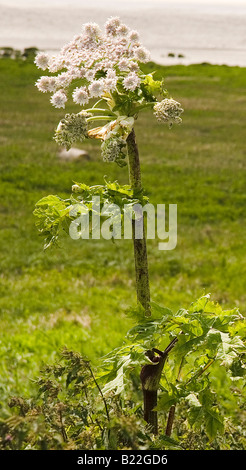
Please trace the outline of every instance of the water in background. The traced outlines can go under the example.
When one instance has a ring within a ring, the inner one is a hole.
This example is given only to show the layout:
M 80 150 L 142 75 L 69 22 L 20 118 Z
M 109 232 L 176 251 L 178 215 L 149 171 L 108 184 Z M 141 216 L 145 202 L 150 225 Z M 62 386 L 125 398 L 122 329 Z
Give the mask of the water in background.
M 207 0 L 206 4 L 202 4 L 198 1 L 186 0 L 123 0 L 119 2 L 115 0 L 72 0 L 68 1 L 64 0 L 7 0 L 0 0 L 0 46 L 8 46 L 20 49 L 33 46 L 46 50 L 58 50 L 76 34 L 80 33 L 82 24 L 89 21 L 95 21 L 102 27 L 108 17 L 117 15 L 132 28 L 140 32 L 143 44 L 150 50 L 153 60 L 159 63 L 166 64 L 180 63 L 185 64 L 207 62 L 219 64 L 246 66 L 246 1 L 226 3 L 221 0 L 213 2 Z M 169 53 L 175 56 L 170 58 Z

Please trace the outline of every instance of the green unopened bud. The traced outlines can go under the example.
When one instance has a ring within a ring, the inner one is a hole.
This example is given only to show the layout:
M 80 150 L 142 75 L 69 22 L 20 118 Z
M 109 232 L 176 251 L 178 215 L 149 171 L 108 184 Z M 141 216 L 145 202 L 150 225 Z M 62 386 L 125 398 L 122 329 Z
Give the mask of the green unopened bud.
M 182 121 L 181 117 L 179 116 L 182 114 L 183 110 L 180 103 L 172 99 L 170 99 L 166 98 L 160 102 L 157 102 L 154 106 L 154 113 L 158 121 L 161 122 L 168 123 L 170 127 L 171 127 L 173 123 L 181 123 Z
M 126 148 L 126 141 L 120 137 L 116 136 L 112 137 L 110 137 L 105 140 L 102 144 L 101 146 L 103 161 L 108 162 L 115 162 L 120 166 L 124 166 L 125 164 L 124 160 L 126 156 L 126 155 L 123 150 Z
M 60 122 L 56 130 L 54 138 L 56 142 L 60 145 L 65 146 L 66 149 L 69 150 L 74 142 L 78 141 L 83 142 L 87 136 L 87 132 L 88 128 L 87 119 L 85 118 L 89 117 L 89 113 L 84 112 L 76 114 L 66 114 L 64 118 Z

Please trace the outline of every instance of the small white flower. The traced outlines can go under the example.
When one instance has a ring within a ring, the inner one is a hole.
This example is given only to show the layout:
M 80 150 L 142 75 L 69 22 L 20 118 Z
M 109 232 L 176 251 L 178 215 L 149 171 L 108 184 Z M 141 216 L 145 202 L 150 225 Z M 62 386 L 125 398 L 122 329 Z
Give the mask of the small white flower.
M 131 61 L 129 65 L 130 70 L 133 72 L 137 72 L 139 71 L 139 67 L 137 63 L 132 61 Z
M 58 71 L 59 70 L 63 69 L 65 64 L 65 59 L 62 55 L 58 55 L 56 56 L 52 56 L 49 60 L 49 64 L 48 68 L 50 72 L 54 73 Z
M 139 61 L 143 63 L 145 63 L 149 61 L 150 59 L 150 54 L 148 50 L 146 48 L 142 47 L 139 47 L 134 50 L 134 57 Z
M 106 78 L 104 80 L 104 89 L 106 92 L 110 92 L 115 90 L 117 86 L 117 82 L 118 78 L 116 73 L 115 70 L 111 69 L 109 69 L 106 74 Z
M 83 106 L 84 104 L 88 103 L 89 99 L 88 93 L 86 87 L 77 87 L 73 92 L 72 94 L 73 100 L 75 103 Z
M 95 70 L 91 69 L 89 69 L 85 74 L 85 78 L 90 82 L 92 82 L 94 80 L 95 74 Z
M 68 86 L 70 86 L 69 85 L 73 79 L 73 77 L 70 73 L 64 72 L 59 75 L 58 75 L 56 79 L 57 87 L 60 87 L 64 88 Z
M 101 34 L 101 30 L 98 24 L 94 23 L 87 23 L 85 24 L 84 25 L 84 30 L 85 34 L 91 38 L 92 39 L 97 39 Z
M 128 59 L 124 58 L 119 61 L 118 66 L 120 71 L 128 71 L 130 66 L 130 62 L 131 63 Z
M 65 108 L 65 104 L 67 100 L 67 97 L 64 91 L 65 90 L 59 90 L 51 97 L 50 101 L 53 106 L 57 108 Z
M 50 57 L 45 53 L 41 52 L 36 55 L 34 62 L 38 68 L 43 69 L 41 70 L 46 70 L 48 68 Z
M 139 42 L 139 33 L 137 31 L 133 30 L 129 33 L 128 37 L 131 43 L 134 43 Z
M 121 24 L 117 29 L 117 34 L 124 36 L 128 34 L 129 30 L 129 29 L 125 24 Z
M 108 79 L 106 78 L 104 82 L 104 90 L 108 92 L 114 91 L 116 89 L 117 83 L 117 79 Z
M 104 69 L 102 70 L 107 71 L 112 70 L 113 66 L 114 66 L 114 62 L 112 60 L 108 60 L 106 57 L 105 60 L 103 60 L 100 66 L 100 69 Z
M 133 91 L 140 85 L 141 81 L 141 80 L 135 72 L 132 72 L 124 78 L 123 83 L 124 88 L 128 90 Z
M 90 98 L 91 97 L 99 97 L 103 94 L 105 83 L 104 85 L 104 80 L 100 79 L 101 80 L 96 80 L 91 83 L 89 87 Z
M 106 23 L 105 26 L 105 30 L 107 35 L 115 35 L 121 23 L 119 17 L 110 17 Z
M 51 92 L 55 91 L 56 87 L 56 79 L 55 77 L 43 76 L 41 78 L 37 80 L 36 85 L 39 90 L 40 91 L 44 93 L 47 92 Z
M 78 74 L 78 78 L 83 78 L 85 77 L 86 69 L 84 67 L 80 67 L 79 70 Z
M 108 69 L 106 75 L 107 79 L 117 80 L 117 76 L 115 70 L 113 69 Z

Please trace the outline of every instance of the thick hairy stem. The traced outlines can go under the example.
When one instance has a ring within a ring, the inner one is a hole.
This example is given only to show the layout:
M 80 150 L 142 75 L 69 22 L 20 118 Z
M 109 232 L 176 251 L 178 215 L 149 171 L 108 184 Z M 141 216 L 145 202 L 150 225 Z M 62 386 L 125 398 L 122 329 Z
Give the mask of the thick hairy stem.
M 158 433 L 158 421 L 157 412 L 153 410 L 157 405 L 157 390 L 145 390 L 143 387 L 144 408 L 144 419 L 148 424 L 149 425 L 152 432 L 157 435 Z
M 146 352 L 146 354 L 152 363 L 144 365 L 141 370 L 140 377 L 142 383 L 142 387 L 144 400 L 144 418 L 150 427 L 151 431 L 155 434 L 158 434 L 158 421 L 157 412 L 154 408 L 156 407 L 157 403 L 157 396 L 159 385 L 160 380 L 163 368 L 168 355 L 177 342 L 177 338 L 175 338 L 167 347 L 164 352 L 161 351 L 155 348 Z
M 142 384 L 143 395 L 144 401 L 144 419 L 150 427 L 152 433 L 158 434 L 158 424 L 157 411 L 154 410 L 157 404 L 157 396 L 161 374 L 165 362 L 166 356 L 163 357 L 159 355 L 156 357 L 153 350 L 146 353 L 153 364 L 147 364 L 143 366 L 141 370 L 140 377 Z
M 135 220 L 132 221 L 133 227 L 133 236 L 134 254 L 135 264 L 136 282 L 137 300 L 143 307 L 148 315 L 150 315 L 150 293 L 149 283 L 148 264 L 145 230 L 143 225 L 143 237 L 140 239 L 136 239 L 135 227 Z M 141 174 L 139 156 L 138 148 L 137 146 L 134 129 L 133 128 L 127 139 L 128 162 L 129 166 L 129 176 L 130 184 L 133 190 L 141 190 Z
M 158 434 L 158 423 L 157 412 L 155 408 L 157 404 L 157 396 L 162 370 L 168 354 L 175 344 L 178 339 L 174 339 L 164 352 L 159 351 L 154 348 L 146 353 L 153 364 L 147 364 L 143 366 L 140 375 L 142 386 L 144 402 L 144 418 L 154 434 Z M 150 306 L 150 293 L 148 267 L 147 252 L 145 232 L 143 222 L 143 234 L 142 238 L 136 238 L 136 223 L 133 219 L 133 236 L 136 282 L 137 300 L 143 307 L 147 315 L 151 315 Z M 134 129 L 133 128 L 127 139 L 128 162 L 129 168 L 129 178 L 132 189 L 138 191 L 142 189 L 141 180 L 141 174 L 138 147 L 136 141 Z M 156 352 L 159 356 L 154 356 Z

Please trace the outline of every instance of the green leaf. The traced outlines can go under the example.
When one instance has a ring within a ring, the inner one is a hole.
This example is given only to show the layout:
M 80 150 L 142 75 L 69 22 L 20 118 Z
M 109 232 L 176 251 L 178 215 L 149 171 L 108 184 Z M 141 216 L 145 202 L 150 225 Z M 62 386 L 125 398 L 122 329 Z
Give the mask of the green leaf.
M 197 348 L 203 344 L 204 340 L 206 337 L 205 335 L 201 335 L 197 337 L 190 339 L 189 338 L 188 334 L 187 336 L 182 337 L 183 342 L 177 343 L 176 353 L 183 356 L 187 356 L 189 354 L 193 353 Z M 185 342 L 183 341 L 187 338 L 188 338 Z
M 236 359 L 231 365 L 230 369 L 232 374 L 232 376 L 233 378 L 238 377 L 240 378 L 245 376 L 246 374 L 246 365 L 242 363 L 243 362 L 239 359 Z
M 113 391 L 116 393 L 114 394 L 120 394 L 124 389 L 124 368 L 122 365 L 118 371 L 116 377 L 105 385 L 102 391 L 103 394 L 107 394 L 108 392 Z
M 198 312 L 204 312 L 204 310 L 207 304 L 210 297 L 210 294 L 208 294 L 204 296 L 192 303 L 189 310 L 190 310 L 191 313 Z
M 194 428 L 195 429 L 201 429 L 204 419 L 204 411 L 202 407 L 200 406 L 192 406 L 194 407 L 189 408 L 187 416 L 190 426 Z
M 207 335 L 206 338 L 206 349 L 207 347 L 213 356 L 217 351 L 222 342 L 221 332 L 220 332 L 215 329 L 210 329 L 212 330 L 209 330 Z
M 176 404 L 178 400 L 177 396 L 172 395 L 174 394 L 170 394 L 167 392 L 163 392 L 161 395 L 161 396 L 155 409 L 155 410 L 160 411 L 167 411 L 169 410 L 171 406 Z
M 156 302 L 152 301 L 151 304 L 151 317 L 156 320 L 161 319 L 163 323 L 165 320 L 174 316 L 173 312 L 169 308 L 160 306 Z
M 148 101 L 153 101 L 153 97 L 157 97 L 161 94 L 163 96 L 167 94 L 166 90 L 164 88 L 164 81 L 155 80 L 153 77 L 153 73 L 149 73 L 151 74 L 146 75 L 141 87 L 142 90 L 145 98 Z
M 45 243 L 44 248 L 47 248 L 56 242 L 61 231 L 67 229 L 66 223 L 66 219 L 69 215 L 71 200 L 64 200 L 54 195 L 50 195 L 43 198 L 36 203 L 35 209 L 33 213 L 36 218 L 36 225 L 39 231 L 40 235 L 45 236 Z
M 165 448 L 163 449 L 178 450 L 183 450 L 183 448 L 177 440 L 168 436 L 164 435 L 160 435 L 156 443 L 152 443 L 154 444 L 150 446 L 151 450 L 157 448 L 155 449 Z
M 205 423 L 205 430 L 210 440 L 212 440 L 216 437 L 217 433 L 222 434 L 224 430 L 223 418 L 221 417 L 218 409 L 217 408 L 213 408 L 207 409 L 207 407 L 204 411 Z
M 127 336 L 128 339 L 132 339 L 135 341 L 141 341 L 139 340 L 145 341 L 149 340 L 150 341 L 158 330 L 158 323 L 151 321 L 146 321 L 145 323 L 137 325 L 132 328 L 128 331 Z

